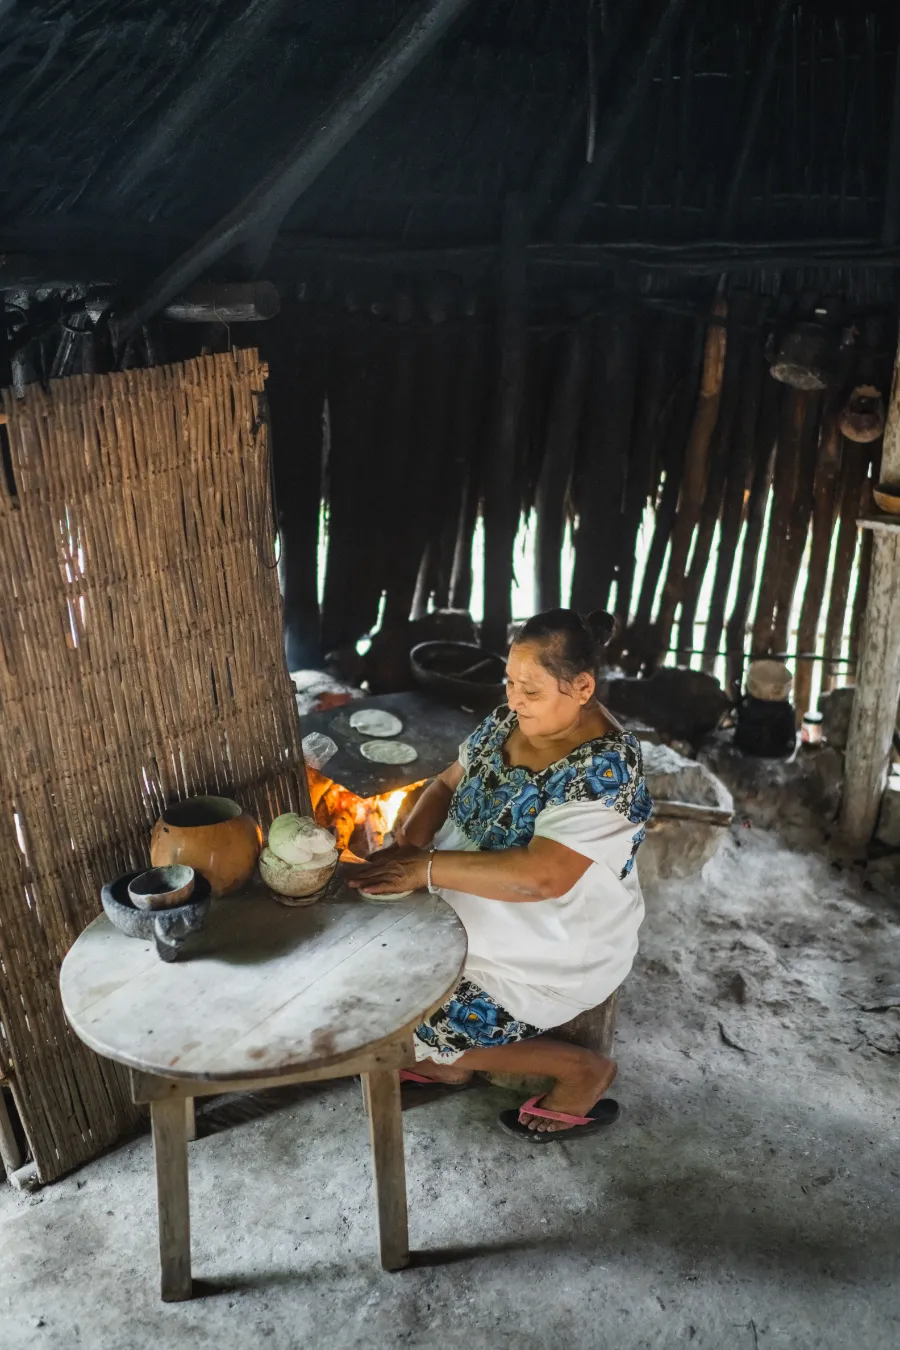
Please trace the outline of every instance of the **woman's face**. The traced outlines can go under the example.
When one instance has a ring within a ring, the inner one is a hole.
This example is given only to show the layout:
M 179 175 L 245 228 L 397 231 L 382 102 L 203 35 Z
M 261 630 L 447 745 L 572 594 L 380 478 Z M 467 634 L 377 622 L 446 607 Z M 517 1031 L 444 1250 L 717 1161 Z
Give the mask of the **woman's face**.
M 510 707 L 517 715 L 524 732 L 529 735 L 550 736 L 562 732 L 576 721 L 580 711 L 594 696 L 595 680 L 587 671 L 578 675 L 571 685 L 562 683 L 540 663 L 540 649 L 535 643 L 524 641 L 512 645 L 507 660 L 507 700 Z

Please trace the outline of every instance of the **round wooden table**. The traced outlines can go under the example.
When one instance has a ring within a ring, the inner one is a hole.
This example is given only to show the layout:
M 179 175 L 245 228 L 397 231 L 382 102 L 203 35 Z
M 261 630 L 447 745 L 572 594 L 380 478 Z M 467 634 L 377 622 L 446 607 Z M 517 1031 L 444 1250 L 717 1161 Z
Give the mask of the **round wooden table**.
M 368 903 L 341 885 L 330 899 L 304 908 L 281 907 L 261 885 L 235 896 L 214 901 L 204 928 L 176 963 L 162 963 L 150 942 L 125 937 L 102 915 L 77 940 L 63 963 L 59 982 L 66 1016 L 78 1037 L 99 1054 L 130 1068 L 134 1101 L 150 1105 L 157 1179 L 162 1298 L 170 1302 L 191 1297 L 187 1145 L 193 1135 L 194 1097 L 360 1074 L 369 1121 L 381 1257 L 385 1269 L 401 1269 L 409 1260 L 405 1178 L 398 1069 L 412 1062 L 411 1030 L 444 1001 L 459 979 L 466 953 L 466 934 L 454 911 L 438 897 L 419 892 L 405 900 L 383 904 Z

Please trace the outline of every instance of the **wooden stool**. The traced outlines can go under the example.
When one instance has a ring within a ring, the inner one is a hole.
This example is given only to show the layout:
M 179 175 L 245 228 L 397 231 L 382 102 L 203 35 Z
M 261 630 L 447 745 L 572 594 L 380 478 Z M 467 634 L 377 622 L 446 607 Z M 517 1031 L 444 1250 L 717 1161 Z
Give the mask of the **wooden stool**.
M 612 1056 L 616 1029 L 618 989 L 599 1006 L 584 1012 L 563 1025 L 553 1028 L 546 1034 L 550 1037 L 585 1047 L 605 1056 Z M 497 1073 L 484 1073 L 480 1075 L 496 1086 L 524 1092 L 533 1095 L 548 1091 L 553 1080 L 538 1077 Z

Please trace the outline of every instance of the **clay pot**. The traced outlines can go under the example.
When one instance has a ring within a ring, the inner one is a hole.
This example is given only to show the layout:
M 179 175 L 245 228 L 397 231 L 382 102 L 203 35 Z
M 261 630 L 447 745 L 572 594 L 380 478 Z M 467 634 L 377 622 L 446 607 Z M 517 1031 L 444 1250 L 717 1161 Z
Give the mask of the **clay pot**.
M 881 484 L 873 490 L 873 497 L 876 504 L 882 512 L 895 516 L 900 515 L 900 488 L 892 485 Z
M 747 691 L 750 696 L 761 701 L 783 701 L 788 698 L 792 685 L 792 675 L 783 663 L 772 660 L 758 660 L 749 666 L 747 678 Z
M 884 431 L 885 419 L 884 401 L 878 389 L 871 385 L 862 385 L 853 389 L 847 404 L 840 415 L 840 427 L 844 436 L 857 443 L 870 443 L 878 439 Z
M 214 894 L 223 895 L 236 891 L 246 884 L 253 874 L 262 844 L 262 836 L 258 823 L 233 800 L 215 796 L 198 796 L 167 807 L 153 829 L 150 850 L 151 861 L 154 867 L 183 864 L 191 867 L 208 881 Z

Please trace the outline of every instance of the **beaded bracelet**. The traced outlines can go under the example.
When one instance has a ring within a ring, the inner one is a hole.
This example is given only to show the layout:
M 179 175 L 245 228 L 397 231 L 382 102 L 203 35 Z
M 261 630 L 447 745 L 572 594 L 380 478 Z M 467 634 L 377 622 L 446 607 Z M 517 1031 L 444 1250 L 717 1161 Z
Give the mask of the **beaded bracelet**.
M 438 888 L 435 887 L 432 882 L 432 865 L 436 849 L 432 848 L 430 851 L 427 869 L 427 889 L 430 894 L 434 895 L 439 894 Z

